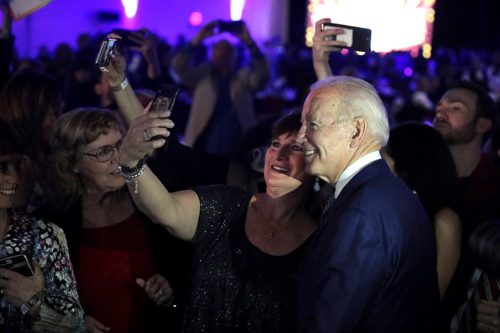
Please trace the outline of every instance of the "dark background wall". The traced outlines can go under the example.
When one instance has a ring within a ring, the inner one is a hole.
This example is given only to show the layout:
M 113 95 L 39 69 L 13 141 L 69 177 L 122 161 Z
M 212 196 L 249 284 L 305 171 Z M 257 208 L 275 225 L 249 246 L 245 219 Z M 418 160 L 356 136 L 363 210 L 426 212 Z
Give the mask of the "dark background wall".
M 500 0 L 437 0 L 435 7 L 436 13 L 434 28 L 433 43 L 434 47 L 439 46 L 445 46 L 455 48 L 463 47 L 468 48 L 491 49 L 500 49 Z

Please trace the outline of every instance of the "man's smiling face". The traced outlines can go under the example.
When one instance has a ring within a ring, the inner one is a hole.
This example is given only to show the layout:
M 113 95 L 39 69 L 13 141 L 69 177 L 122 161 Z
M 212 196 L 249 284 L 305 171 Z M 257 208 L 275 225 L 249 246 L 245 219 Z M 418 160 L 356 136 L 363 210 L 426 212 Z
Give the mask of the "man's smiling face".
M 342 110 L 346 107 L 346 103 L 343 101 L 341 91 L 333 87 L 319 89 L 311 93 L 306 99 L 302 113 L 302 125 L 299 135 L 299 140 L 304 150 L 308 173 L 315 175 L 332 184 L 335 183 L 340 175 L 347 166 L 352 157 L 353 152 L 350 148 L 351 138 L 349 127 L 350 122 L 345 120 L 339 121 Z

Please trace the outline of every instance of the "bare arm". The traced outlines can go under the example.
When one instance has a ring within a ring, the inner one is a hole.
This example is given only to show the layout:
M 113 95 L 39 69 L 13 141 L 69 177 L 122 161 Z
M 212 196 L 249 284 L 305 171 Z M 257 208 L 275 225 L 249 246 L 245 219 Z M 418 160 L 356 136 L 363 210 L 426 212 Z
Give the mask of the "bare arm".
M 125 118 L 129 125 L 134 119 L 142 114 L 144 108 L 138 99 L 132 87 L 126 78 L 125 69 L 126 71 L 126 65 L 125 58 L 116 50 L 111 56 L 110 66 L 99 68 L 112 88 L 114 97 L 120 111 Z M 121 38 L 117 35 L 111 34 L 108 36 L 112 36 L 116 38 Z
M 175 236 L 184 240 L 192 240 L 196 231 L 200 209 L 200 202 L 196 193 L 190 190 L 171 193 L 166 188 L 146 165 L 143 174 L 137 177 L 134 182 L 128 183 L 129 190 L 135 203 L 151 220 L 162 225 Z M 167 118 L 170 112 L 148 112 L 148 107 L 145 114 L 133 120 L 120 148 L 120 166 L 135 167 L 143 157 L 165 144 L 165 139 L 145 141 L 144 136 L 145 131 L 149 137 L 159 135 L 166 137 L 170 135 L 168 129 L 173 127 L 172 121 Z
M 313 57 L 313 65 L 318 81 L 333 75 L 329 63 L 329 56 L 332 51 L 338 51 L 340 50 L 339 46 L 345 45 L 345 42 L 328 40 L 326 38 L 343 32 L 343 29 L 336 29 L 322 30 L 322 24 L 332 22 L 328 17 L 317 21 L 315 25 L 315 33 L 313 39 L 312 53 Z
M 437 267 L 439 287 L 441 298 L 442 298 L 449 284 L 457 266 L 461 250 L 461 226 L 459 217 L 454 211 L 448 208 L 442 208 L 436 215 L 434 223 L 437 247 Z

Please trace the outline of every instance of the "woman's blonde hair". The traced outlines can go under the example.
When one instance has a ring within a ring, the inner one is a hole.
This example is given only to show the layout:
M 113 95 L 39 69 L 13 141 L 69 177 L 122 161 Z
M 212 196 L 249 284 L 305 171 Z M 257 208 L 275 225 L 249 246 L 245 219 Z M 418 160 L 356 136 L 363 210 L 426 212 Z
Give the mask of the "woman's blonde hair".
M 111 110 L 99 108 L 78 108 L 62 115 L 57 121 L 55 125 L 51 141 L 52 149 L 51 167 L 50 168 L 55 197 L 61 197 L 66 204 L 69 204 L 80 197 L 84 193 L 84 189 L 78 175 L 74 171 L 76 163 L 80 160 L 82 152 L 84 146 L 93 142 L 102 134 L 107 134 L 109 129 L 117 129 L 123 134 L 125 134 L 125 128 L 124 123 L 120 115 L 116 112 Z

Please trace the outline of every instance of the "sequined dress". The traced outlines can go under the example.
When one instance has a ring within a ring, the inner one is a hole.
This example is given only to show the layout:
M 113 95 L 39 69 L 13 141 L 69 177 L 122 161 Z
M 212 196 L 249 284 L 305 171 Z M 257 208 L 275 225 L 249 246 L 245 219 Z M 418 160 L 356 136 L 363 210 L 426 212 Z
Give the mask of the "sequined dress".
M 195 238 L 195 247 L 192 283 L 184 324 L 184 332 L 292 332 L 296 331 L 295 319 L 296 297 L 296 270 L 305 244 L 288 254 L 280 256 L 266 254 L 251 244 L 245 233 L 245 218 L 251 194 L 229 186 L 215 185 L 194 189 L 200 198 L 201 206 L 198 228 Z

